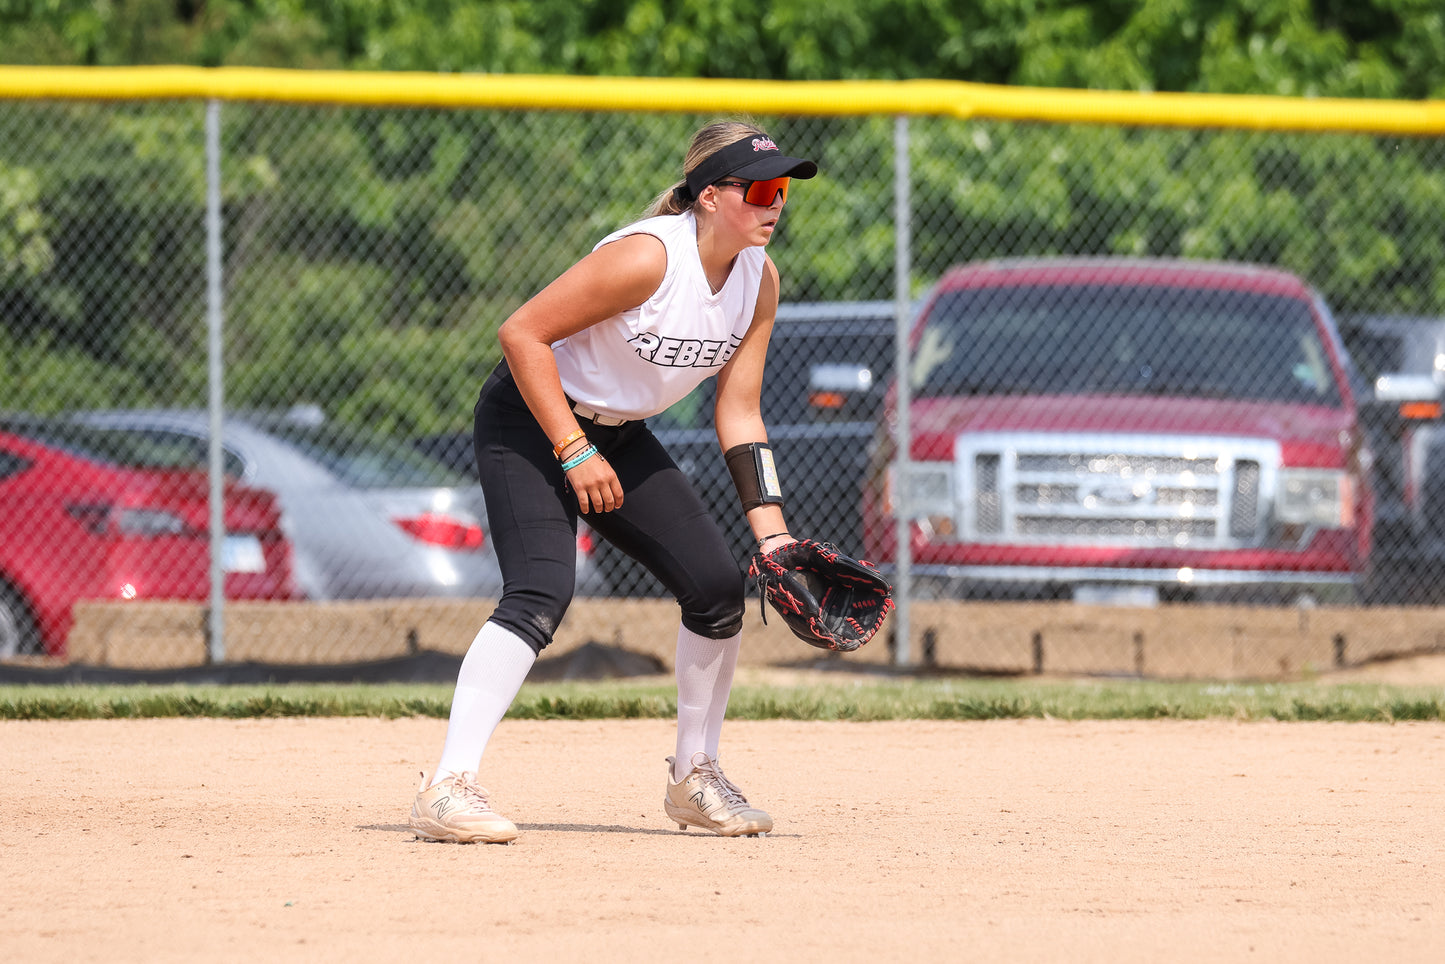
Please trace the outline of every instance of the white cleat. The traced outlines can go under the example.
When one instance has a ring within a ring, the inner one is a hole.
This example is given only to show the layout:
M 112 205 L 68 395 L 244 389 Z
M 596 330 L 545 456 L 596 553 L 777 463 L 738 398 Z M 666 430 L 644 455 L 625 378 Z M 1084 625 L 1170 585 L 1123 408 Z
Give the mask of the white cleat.
M 410 815 L 409 825 L 418 839 L 434 842 L 477 843 L 511 843 L 518 835 L 518 830 L 512 822 L 491 808 L 487 791 L 476 783 L 476 773 L 467 772 L 450 776 L 428 788 L 424 773 Z
M 664 804 L 665 812 L 685 831 L 690 825 L 723 836 L 750 836 L 765 837 L 773 827 L 772 818 L 765 811 L 751 806 L 739 788 L 723 774 L 716 761 L 699 750 L 691 759 L 693 769 L 678 783 L 672 783 L 675 759 L 668 756 L 668 779 Z

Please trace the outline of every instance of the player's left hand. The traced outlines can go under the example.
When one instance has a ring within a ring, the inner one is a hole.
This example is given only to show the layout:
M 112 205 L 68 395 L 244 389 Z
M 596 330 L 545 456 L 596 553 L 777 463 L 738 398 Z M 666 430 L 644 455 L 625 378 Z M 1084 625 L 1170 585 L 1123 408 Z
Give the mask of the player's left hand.
M 830 650 L 846 652 L 858 649 L 875 635 L 893 606 L 891 586 L 870 562 L 849 557 L 830 544 L 805 539 L 791 542 L 766 553 L 760 552 L 753 557 L 748 573 L 757 580 L 760 593 L 771 603 L 795 635 L 811 645 Z
M 582 514 L 612 511 L 623 505 L 623 489 L 615 472 L 604 456 L 600 453 L 589 458 L 565 473 L 567 481 L 577 496 L 579 510 Z

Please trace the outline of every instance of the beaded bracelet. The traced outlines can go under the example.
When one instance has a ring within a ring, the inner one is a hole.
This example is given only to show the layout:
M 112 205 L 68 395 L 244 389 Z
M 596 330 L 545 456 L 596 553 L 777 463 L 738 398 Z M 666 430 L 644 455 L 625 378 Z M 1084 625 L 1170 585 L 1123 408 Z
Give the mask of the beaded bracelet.
M 599 454 L 596 445 L 589 444 L 579 452 L 560 465 L 564 472 L 569 471 L 593 456 Z
M 579 428 L 566 436 L 554 446 L 554 457 L 560 461 L 564 450 L 575 441 L 585 437 L 585 432 Z

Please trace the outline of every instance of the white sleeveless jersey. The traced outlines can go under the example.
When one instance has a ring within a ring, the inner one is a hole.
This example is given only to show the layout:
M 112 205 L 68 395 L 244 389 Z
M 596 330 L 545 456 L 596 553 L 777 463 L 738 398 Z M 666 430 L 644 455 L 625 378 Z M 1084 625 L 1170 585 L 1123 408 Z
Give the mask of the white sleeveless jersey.
M 639 420 L 656 415 L 687 395 L 706 378 L 717 374 L 738 347 L 754 316 L 766 255 L 762 247 L 748 247 L 739 253 L 723 289 L 713 295 L 698 254 L 695 216 L 689 212 L 641 220 L 607 236 L 593 249 L 638 232 L 658 237 L 666 247 L 667 265 L 662 283 L 646 302 L 552 345 L 562 385 L 567 396 L 607 416 Z

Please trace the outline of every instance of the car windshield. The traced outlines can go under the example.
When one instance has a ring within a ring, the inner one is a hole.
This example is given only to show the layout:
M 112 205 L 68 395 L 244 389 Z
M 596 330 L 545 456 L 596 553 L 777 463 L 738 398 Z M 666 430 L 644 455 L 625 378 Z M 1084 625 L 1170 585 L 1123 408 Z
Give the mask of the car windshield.
M 280 439 L 321 464 L 347 484 L 360 488 L 457 487 L 473 484 L 466 477 L 409 446 L 330 426 L 306 426 L 283 423 L 256 427 Z M 208 443 L 204 437 L 166 428 L 92 426 L 75 423 L 26 419 L 22 421 L 5 421 L 6 429 L 85 458 L 133 468 L 204 470 L 208 463 Z M 228 448 L 223 453 L 225 474 L 241 478 L 245 466 L 240 456 Z
M 204 469 L 207 455 L 204 440 L 185 439 L 183 444 L 144 432 L 120 431 L 61 421 L 23 420 L 4 424 L 6 429 L 80 457 L 130 468 L 153 469 Z M 226 472 L 238 475 L 241 467 L 232 460 L 227 463 Z
M 1300 299 L 1242 291 L 1161 286 L 1039 285 L 981 288 L 942 292 L 930 310 L 913 354 L 911 383 L 916 397 L 982 394 L 1120 394 L 1302 402 L 1339 407 L 1342 399 L 1309 305 Z
M 349 485 L 359 488 L 457 487 L 474 484 L 469 478 L 407 445 L 363 435 L 333 426 L 308 426 L 280 423 L 265 428 L 324 466 Z

